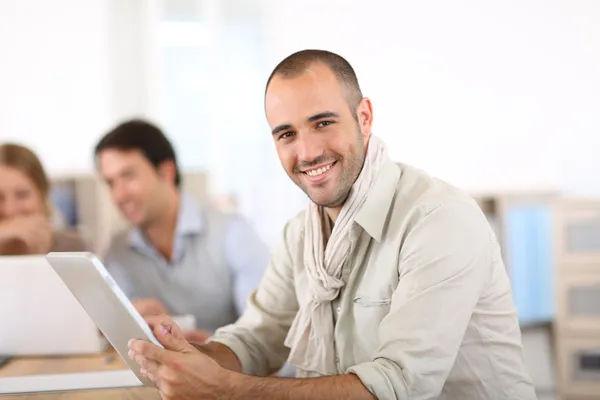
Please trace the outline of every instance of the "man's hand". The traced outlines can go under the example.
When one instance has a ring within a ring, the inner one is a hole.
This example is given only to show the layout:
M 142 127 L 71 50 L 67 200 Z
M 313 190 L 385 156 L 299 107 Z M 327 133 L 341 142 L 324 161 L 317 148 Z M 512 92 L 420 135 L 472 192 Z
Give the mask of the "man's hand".
M 43 215 L 35 215 L 14 217 L 0 223 L 0 242 L 13 244 L 9 247 L 21 249 L 20 253 L 35 254 L 44 254 L 48 252 L 52 246 L 53 234 L 52 226 L 48 218 Z
M 159 300 L 152 298 L 142 298 L 131 301 L 133 305 L 140 314 L 141 316 L 146 317 L 160 315 L 165 314 L 169 314 L 166 308 Z
M 317 399 L 328 400 L 346 399 L 353 400 L 371 400 L 375 399 L 356 375 L 350 374 L 320 378 L 296 379 L 251 376 L 240 374 L 241 367 L 236 357 L 230 349 L 220 343 L 211 343 L 195 347 L 185 340 L 183 332 L 169 316 L 155 316 L 146 319 L 156 337 L 165 346 L 165 350 L 147 341 L 139 340 L 131 340 L 129 344 L 129 357 L 135 360 L 141 367 L 142 374 L 152 381 L 159 390 L 163 400 L 184 399 L 225 398 L 235 400 L 240 399 L 269 400 Z
M 186 340 L 191 343 L 196 344 L 203 344 L 211 337 L 211 333 L 207 331 L 199 329 L 195 329 L 195 330 L 184 331 L 183 333 Z
M 163 399 L 182 399 L 219 398 L 227 393 L 227 376 L 232 373 L 224 369 L 213 359 L 197 350 L 185 340 L 183 333 L 170 317 L 158 316 L 153 318 L 149 318 L 148 322 L 158 340 L 166 348 L 163 349 L 147 341 L 139 340 L 131 340 L 130 345 L 129 357 L 135 360 L 141 367 L 141 373 L 154 383 L 160 392 Z

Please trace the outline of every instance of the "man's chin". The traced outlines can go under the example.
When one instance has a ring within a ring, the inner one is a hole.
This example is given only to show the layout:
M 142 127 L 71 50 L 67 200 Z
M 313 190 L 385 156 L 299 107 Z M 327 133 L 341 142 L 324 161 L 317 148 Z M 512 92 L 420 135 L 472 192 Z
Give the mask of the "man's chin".
M 333 182 L 325 182 L 317 187 L 314 184 L 313 187 L 309 187 L 297 181 L 297 184 L 312 202 L 321 207 L 332 208 L 340 207 L 345 201 L 348 195 L 348 193 L 340 195 Z
M 316 195 L 311 195 L 309 192 L 308 196 L 310 200 L 318 206 L 328 208 L 335 208 L 340 207 L 345 203 L 346 196 L 340 197 L 341 196 L 336 197 L 329 195 L 330 196 Z
M 123 215 L 125 220 L 131 225 L 136 226 L 142 226 L 144 222 L 144 220 L 141 216 L 135 215 Z

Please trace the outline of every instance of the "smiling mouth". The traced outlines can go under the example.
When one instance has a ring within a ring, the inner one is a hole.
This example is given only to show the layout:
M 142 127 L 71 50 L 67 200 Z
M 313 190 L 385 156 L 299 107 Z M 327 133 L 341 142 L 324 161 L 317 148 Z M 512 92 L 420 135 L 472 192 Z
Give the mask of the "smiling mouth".
M 302 171 L 302 175 L 303 174 L 311 181 L 315 182 L 323 180 L 328 174 L 328 173 L 337 162 L 338 161 L 334 161 L 334 162 L 320 167 L 311 169 L 306 171 Z
M 125 216 L 129 217 L 136 214 L 137 212 L 137 208 L 134 204 L 130 203 L 126 203 L 120 206 L 121 213 L 122 212 Z
M 336 162 L 331 163 L 331 164 L 318 168 L 303 172 L 307 175 L 312 177 L 316 177 L 328 171 L 335 163 Z

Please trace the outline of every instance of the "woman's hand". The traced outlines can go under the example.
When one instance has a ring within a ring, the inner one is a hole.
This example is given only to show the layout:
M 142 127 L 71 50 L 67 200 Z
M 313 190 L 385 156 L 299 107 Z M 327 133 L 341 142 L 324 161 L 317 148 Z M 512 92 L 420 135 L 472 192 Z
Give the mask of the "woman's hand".
M 15 217 L 0 221 L 0 247 L 2 250 L 2 254 L 45 254 L 50 251 L 53 239 L 53 231 L 51 223 L 48 218 L 43 215 L 35 214 L 37 215 L 21 216 Z

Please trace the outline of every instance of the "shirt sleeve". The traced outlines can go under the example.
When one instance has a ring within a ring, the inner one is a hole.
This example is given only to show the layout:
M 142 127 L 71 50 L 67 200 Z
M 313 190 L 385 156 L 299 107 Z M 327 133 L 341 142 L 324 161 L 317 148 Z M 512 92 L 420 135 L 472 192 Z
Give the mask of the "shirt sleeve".
M 250 223 L 240 217 L 234 217 L 229 221 L 228 228 L 226 235 L 225 252 L 227 262 L 232 273 L 234 301 L 237 313 L 241 315 L 245 309 L 248 298 L 254 289 L 257 288 L 268 265 L 269 261 L 269 249 L 253 228 Z
M 268 263 L 268 267 L 257 289 L 253 290 L 248 299 L 247 306 L 242 316 L 233 324 L 218 329 L 210 340 L 221 343 L 228 347 L 235 353 L 241 364 L 243 373 L 250 375 L 269 375 L 279 370 L 284 364 L 289 354 L 289 350 L 283 343 L 298 310 L 298 306 L 294 284 L 293 265 L 289 252 L 288 224 L 284 230 L 284 240 L 275 250 Z
M 381 399 L 421 399 L 438 398 L 456 358 L 469 322 L 491 272 L 493 257 L 492 235 L 485 217 L 475 205 L 467 202 L 458 202 L 437 206 L 423 216 L 408 233 L 399 253 L 399 283 L 393 294 L 389 313 L 382 321 L 378 329 L 380 345 L 372 361 L 353 366 L 346 372 L 356 374 L 372 394 Z

